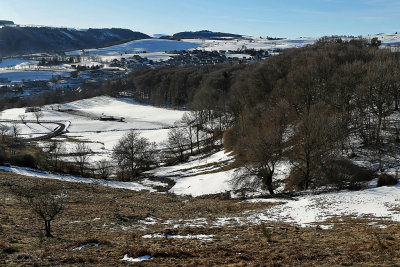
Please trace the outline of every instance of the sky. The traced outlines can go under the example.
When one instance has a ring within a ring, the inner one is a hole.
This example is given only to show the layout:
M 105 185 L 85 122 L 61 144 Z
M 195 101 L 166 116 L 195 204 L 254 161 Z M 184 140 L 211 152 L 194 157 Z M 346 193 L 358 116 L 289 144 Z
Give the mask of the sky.
M 382 33 L 400 32 L 400 0 L 262 0 L 0 0 L 0 19 L 11 20 L 18 24 L 28 24 L 52 26 L 61 26 L 83 28 L 126 28 L 149 34 L 172 34 L 176 32 L 206 30 L 225 32 L 256 36 L 285 37 L 299 37 L 303 36 L 312 37 L 336 35 L 364 35 Z

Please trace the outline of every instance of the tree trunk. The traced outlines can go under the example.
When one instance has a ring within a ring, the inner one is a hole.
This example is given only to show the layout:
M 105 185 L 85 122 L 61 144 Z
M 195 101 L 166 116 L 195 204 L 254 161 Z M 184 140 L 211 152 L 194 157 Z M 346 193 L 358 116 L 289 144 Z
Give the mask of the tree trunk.
M 200 149 L 199 134 L 199 126 L 197 126 L 196 128 L 196 132 L 197 144 L 198 152 L 200 155 Z
M 192 138 L 193 140 L 192 136 L 193 135 L 192 133 L 192 129 L 190 125 L 189 126 L 189 131 L 190 141 L 190 145 L 191 155 L 193 155 L 193 142 Z
M 52 237 L 51 232 L 50 222 L 49 220 L 45 220 L 45 227 L 46 235 L 44 236 L 48 237 Z
M 306 168 L 304 184 L 304 190 L 307 190 L 309 186 L 310 180 L 310 160 L 308 156 L 307 155 L 306 164 Z
M 271 195 L 274 195 L 274 192 L 272 183 L 273 173 L 275 171 L 271 170 L 273 171 L 265 172 L 264 173 L 264 180 L 263 178 L 264 185 L 267 189 Z
M 269 185 L 267 188 L 270 194 L 273 195 L 274 195 L 274 193 L 272 185 Z

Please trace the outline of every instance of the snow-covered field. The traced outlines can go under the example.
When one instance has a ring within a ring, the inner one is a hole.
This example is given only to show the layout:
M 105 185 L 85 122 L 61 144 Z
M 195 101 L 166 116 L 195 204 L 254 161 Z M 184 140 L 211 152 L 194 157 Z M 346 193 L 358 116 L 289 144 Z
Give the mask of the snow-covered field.
M 76 139 L 86 141 L 95 154 L 90 158 L 93 163 L 104 158 L 109 159 L 113 148 L 120 138 L 130 130 L 133 129 L 138 130 L 141 136 L 148 138 L 152 142 L 161 143 L 167 139 L 168 131 L 171 126 L 177 121 L 181 119 L 185 111 L 159 108 L 147 105 L 143 105 L 127 99 L 118 99 L 107 97 L 96 97 L 92 98 L 59 105 L 48 105 L 43 108 L 43 116 L 40 121 L 55 122 L 61 122 L 69 125 L 64 136 L 72 139 Z M 26 115 L 26 120 L 34 120 L 34 113 L 26 113 L 24 108 L 8 109 L 0 113 L 1 120 L 13 120 L 20 121 L 20 115 Z M 34 134 L 40 129 L 33 128 L 32 123 L 25 127 L 21 122 L 19 125 L 23 130 L 24 137 Z M 113 116 L 117 118 L 124 117 L 125 122 L 111 121 L 100 121 L 99 119 L 102 115 Z M 74 145 L 74 141 L 69 142 L 68 139 L 64 143 L 70 150 Z
M 267 50 L 280 49 L 297 48 L 312 44 L 319 38 L 308 37 L 293 39 L 270 40 L 255 37 L 251 37 L 248 39 L 218 40 L 203 40 L 200 49 L 207 51 L 218 51 L 223 50 L 227 51 L 230 50 L 235 51 L 244 49 Z M 192 42 L 195 40 L 186 39 L 182 41 L 188 42 Z
M 72 55 L 80 55 L 85 54 L 89 55 L 110 56 L 137 54 L 144 51 L 147 53 L 162 53 L 177 50 L 201 49 L 207 51 L 231 50 L 234 51 L 243 49 L 243 48 L 260 50 L 296 48 L 315 43 L 318 38 L 303 38 L 293 39 L 271 40 L 253 37 L 250 39 L 214 40 L 188 39 L 184 39 L 180 41 L 155 39 L 138 40 L 118 45 L 97 49 L 90 49 L 83 51 L 79 50 L 66 53 Z M 144 57 L 148 57 L 145 53 L 140 55 Z
M 400 33 L 396 32 L 397 33 L 384 33 L 369 35 L 364 38 L 368 38 L 367 39 L 377 38 L 382 42 L 382 46 L 399 46 L 400 44 Z
M 126 43 L 105 48 L 84 50 L 86 51 L 84 52 L 90 55 L 114 56 L 126 54 L 136 54 L 145 50 L 148 53 L 153 53 L 155 52 L 162 53 L 175 50 L 179 51 L 180 50 L 201 49 L 207 51 L 214 51 L 227 50 L 235 51 L 243 49 L 242 48 L 260 50 L 260 49 L 267 50 L 297 48 L 315 43 L 320 37 L 310 37 L 288 38 L 284 38 L 280 40 L 269 40 L 265 38 L 247 36 L 246 39 L 209 40 L 207 39 L 183 39 L 180 41 L 152 39 L 133 41 Z M 383 46 L 400 44 L 400 33 L 392 33 L 386 34 L 382 33 L 372 35 L 364 36 L 364 38 L 371 39 L 375 37 L 382 41 Z M 66 54 L 79 55 L 83 54 L 82 51 L 77 51 L 69 52 Z M 140 56 L 146 56 L 144 54 Z
M 298 224 L 298 225 L 305 226 L 325 221 L 336 216 L 338 217 L 345 216 L 363 217 L 375 219 L 387 219 L 395 221 L 400 221 L 400 184 L 394 187 L 384 187 L 376 188 L 375 186 L 361 191 L 343 191 L 335 193 L 326 193 L 318 195 L 312 195 L 299 197 L 295 200 L 288 200 L 285 204 L 279 205 L 261 214 L 257 214 L 250 216 L 257 220 L 267 220 L 280 221 Z
M 181 42 L 181 41 L 168 40 L 156 39 L 145 39 L 143 40 L 139 40 L 133 41 L 118 45 L 97 49 L 91 49 L 85 50 L 85 54 L 92 55 L 102 55 L 109 56 L 125 54 L 134 54 L 142 52 L 150 53 L 157 52 L 167 52 L 177 50 L 186 50 L 195 48 L 200 47 L 201 41 L 197 40 Z M 81 55 L 84 53 L 80 50 L 69 52 L 66 54 L 73 55 Z
M 31 81 L 38 80 L 49 80 L 53 77 L 61 76 L 62 77 L 66 77 L 70 76 L 69 71 L 45 70 L 25 70 L 27 71 L 21 70 L 0 70 L 0 78 L 7 78 L 11 82 Z
M 8 68 L 12 67 L 16 69 L 22 69 L 27 66 L 32 65 L 37 65 L 38 63 L 38 61 L 24 59 L 14 58 L 6 58 L 8 59 L 3 59 L 0 63 L 0 69 L 3 68 Z
M 20 136 L 24 138 L 32 138 L 42 136 L 50 133 L 56 130 L 59 126 L 58 124 L 52 123 L 41 123 L 39 124 L 31 121 L 29 122 L 24 122 L 26 123 L 18 122 L 16 125 L 18 129 L 19 133 Z M 0 121 L 1 124 L 6 126 L 9 130 L 11 133 L 13 130 L 14 124 L 10 122 L 2 122 Z

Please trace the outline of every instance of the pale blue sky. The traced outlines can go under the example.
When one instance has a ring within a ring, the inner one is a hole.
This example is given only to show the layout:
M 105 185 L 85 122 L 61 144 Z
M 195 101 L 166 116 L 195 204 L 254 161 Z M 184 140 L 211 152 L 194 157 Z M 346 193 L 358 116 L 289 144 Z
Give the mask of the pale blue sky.
M 254 0 L 135 0 L 0 0 L 0 19 L 8 19 L 20 24 L 28 24 L 90 28 L 112 27 L 127 28 L 149 34 L 162 33 L 170 34 L 187 30 L 209 30 L 261 36 L 286 37 L 335 35 L 362 35 L 386 32 L 400 31 L 400 0 Z

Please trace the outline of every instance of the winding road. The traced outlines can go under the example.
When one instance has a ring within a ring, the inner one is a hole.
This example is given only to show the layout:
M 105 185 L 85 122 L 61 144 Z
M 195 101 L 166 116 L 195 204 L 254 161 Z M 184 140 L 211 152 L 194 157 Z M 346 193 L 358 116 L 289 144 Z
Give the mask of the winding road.
M 63 123 L 58 121 L 41 121 L 40 124 L 56 124 L 59 126 L 51 132 L 41 136 L 30 138 L 22 138 L 18 141 L 25 143 L 30 142 L 40 141 L 53 138 L 54 137 L 61 135 L 66 129 L 68 127 L 66 122 Z M 21 124 L 22 122 L 18 120 L 0 120 L 0 124 L 1 122 L 12 123 L 17 123 Z M 28 120 L 23 123 L 36 123 L 38 122 L 32 120 Z

